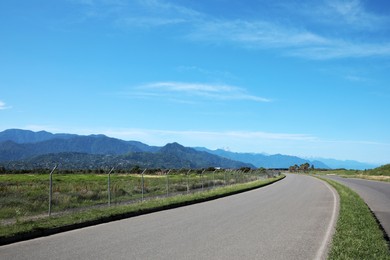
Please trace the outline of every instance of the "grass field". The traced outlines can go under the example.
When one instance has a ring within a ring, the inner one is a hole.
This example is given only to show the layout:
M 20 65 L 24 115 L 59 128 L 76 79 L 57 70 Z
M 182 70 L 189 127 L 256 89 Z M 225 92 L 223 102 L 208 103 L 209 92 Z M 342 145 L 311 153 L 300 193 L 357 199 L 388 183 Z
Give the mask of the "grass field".
M 385 165 L 383 166 L 369 170 L 348 170 L 342 169 L 338 170 L 320 171 L 315 171 L 314 173 L 319 175 L 323 175 L 330 174 L 337 175 L 341 177 L 348 178 L 358 178 L 362 179 L 379 181 L 390 182 L 390 165 Z
M 340 197 L 340 205 L 339 218 L 336 227 L 336 231 L 334 235 L 330 252 L 328 258 L 333 259 L 390 259 L 390 253 L 389 246 L 386 241 L 383 233 L 368 207 L 358 195 L 350 189 L 334 181 L 326 179 L 322 179 L 332 185 L 337 191 Z
M 150 175 L 132 174 L 110 174 L 110 185 L 108 185 L 108 174 L 53 174 L 52 197 L 51 213 L 59 212 L 106 204 L 110 201 L 110 204 L 141 200 L 141 198 L 147 199 L 159 196 L 168 196 L 180 193 L 184 193 L 221 186 L 252 181 L 266 176 L 262 173 L 254 171 L 249 173 L 245 173 L 238 171 L 225 171 L 205 172 L 201 174 L 194 172 L 187 175 L 187 171 L 183 172 L 173 171 L 166 175 Z M 31 216 L 43 214 L 47 214 L 49 205 L 49 174 L 38 174 L 12 174 L 0 175 L 0 221 L 13 219 L 18 220 Z
M 63 215 L 59 215 L 32 220 L 21 220 L 14 224 L 10 225 L 0 225 L 0 244 L 10 243 L 6 241 L 17 241 L 26 237 L 32 238 L 45 234 L 46 231 L 60 228 L 65 228 L 63 231 L 81 227 L 74 225 L 79 225 L 83 226 L 84 223 L 91 223 L 95 224 L 109 221 L 115 219 L 152 212 L 158 210 L 191 204 L 195 202 L 199 202 L 232 194 L 260 187 L 279 180 L 286 176 L 282 175 L 277 177 L 258 180 L 250 182 L 226 186 L 186 195 L 179 195 L 162 199 L 153 199 L 142 202 L 139 202 L 126 205 L 120 205 L 113 207 L 108 207 L 94 208 L 78 212 L 73 212 Z M 71 226 L 73 228 L 66 229 Z

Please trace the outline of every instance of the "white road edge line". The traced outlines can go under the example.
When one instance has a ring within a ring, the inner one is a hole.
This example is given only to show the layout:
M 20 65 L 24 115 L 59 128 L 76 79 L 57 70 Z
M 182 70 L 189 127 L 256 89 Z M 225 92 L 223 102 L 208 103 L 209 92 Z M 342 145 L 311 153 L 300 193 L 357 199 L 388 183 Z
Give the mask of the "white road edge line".
M 328 248 L 328 244 L 329 246 L 335 229 L 338 213 L 339 202 L 339 198 L 337 193 L 334 188 L 333 188 L 326 182 L 322 180 L 319 180 L 332 192 L 333 198 L 333 210 L 330 222 L 327 229 L 324 239 L 318 251 L 317 252 L 315 259 L 326 259 Z

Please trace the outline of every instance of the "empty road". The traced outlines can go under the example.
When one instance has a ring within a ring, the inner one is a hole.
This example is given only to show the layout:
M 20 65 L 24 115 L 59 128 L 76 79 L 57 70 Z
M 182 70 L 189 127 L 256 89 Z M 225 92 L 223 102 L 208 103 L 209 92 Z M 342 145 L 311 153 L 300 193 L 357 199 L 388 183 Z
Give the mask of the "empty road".
M 155 213 L 58 234 L 42 238 L 12 244 L 0 247 L 0 259 L 192 259 L 324 259 L 334 223 L 337 219 L 338 198 L 331 188 L 321 180 L 307 176 L 289 175 L 283 180 L 263 188 L 203 203 Z
M 390 183 L 383 182 L 358 179 L 344 178 L 336 176 L 326 176 L 326 177 L 339 182 L 347 186 L 359 194 L 373 212 L 381 224 L 388 236 L 390 236 Z

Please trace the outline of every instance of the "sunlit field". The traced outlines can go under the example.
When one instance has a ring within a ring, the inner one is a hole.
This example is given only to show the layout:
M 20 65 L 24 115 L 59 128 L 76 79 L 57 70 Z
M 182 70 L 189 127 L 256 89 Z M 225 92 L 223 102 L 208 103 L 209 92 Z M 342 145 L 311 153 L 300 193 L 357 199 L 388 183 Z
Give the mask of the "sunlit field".
M 52 180 L 52 191 L 51 212 L 54 213 L 69 210 L 74 210 L 102 205 L 134 202 L 139 200 L 165 196 L 171 196 L 180 193 L 190 193 L 215 187 L 247 182 L 268 177 L 265 173 L 258 171 L 245 172 L 241 171 L 210 171 L 206 172 L 181 170 L 162 174 L 147 175 L 137 174 L 96 174 L 53 174 Z M 0 175 L 0 216 L 1 220 L 44 214 L 48 214 L 49 202 L 49 174 L 8 174 Z

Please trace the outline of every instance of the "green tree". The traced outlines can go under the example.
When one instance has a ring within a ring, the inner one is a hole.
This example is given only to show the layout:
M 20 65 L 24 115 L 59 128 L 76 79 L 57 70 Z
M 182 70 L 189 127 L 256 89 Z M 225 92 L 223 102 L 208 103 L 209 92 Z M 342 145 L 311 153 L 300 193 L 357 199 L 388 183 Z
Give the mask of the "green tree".
M 301 164 L 299 168 L 300 170 L 301 171 L 306 173 L 306 171 L 307 173 L 310 166 L 310 164 L 308 163 L 303 163 L 305 164 Z
M 289 172 L 297 172 L 299 168 L 298 165 L 295 164 L 295 165 L 289 167 Z

